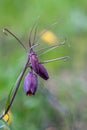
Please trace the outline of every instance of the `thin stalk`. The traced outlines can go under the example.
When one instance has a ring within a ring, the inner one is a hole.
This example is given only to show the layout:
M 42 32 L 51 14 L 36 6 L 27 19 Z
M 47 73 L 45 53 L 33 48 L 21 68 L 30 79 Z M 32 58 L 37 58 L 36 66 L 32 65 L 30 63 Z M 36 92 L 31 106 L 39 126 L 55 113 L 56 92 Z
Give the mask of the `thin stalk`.
M 65 44 L 65 40 L 64 42 L 62 42 L 59 44 L 54 45 L 49 47 L 43 48 L 37 51 L 36 53 L 41 51 L 45 50 L 47 51 L 45 51 L 38 55 L 39 56 L 40 56 L 47 53 L 52 50 L 57 48 Z M 46 50 L 47 48 L 48 50 Z
M 56 58 L 51 60 L 47 60 L 39 63 L 43 64 L 48 63 L 61 60 L 65 60 L 65 61 L 69 59 L 71 57 L 67 56 L 63 56 L 65 57 Z
M 31 41 L 32 33 L 34 28 L 37 23 L 37 21 L 39 18 L 38 16 L 37 18 L 33 25 L 29 34 L 29 45 L 30 49 L 32 45 Z M 36 31 L 34 32 L 36 33 Z M 36 30 L 36 29 L 35 28 L 35 30 Z M 35 34 L 35 35 L 36 35 L 37 34 Z M 35 40 L 34 39 L 34 41 L 35 41 Z
M 32 46 L 34 46 L 36 37 L 37 32 L 37 28 L 36 26 L 35 31 L 33 41 Z
M 16 35 L 15 35 L 7 29 L 5 27 L 3 30 L 3 33 L 7 35 L 7 33 L 5 32 L 7 32 L 12 36 L 19 42 L 17 43 L 21 43 L 20 44 L 24 49 L 27 53 L 27 49 L 26 48 Z
M 24 73 L 25 73 L 28 66 L 29 60 L 29 58 L 28 58 L 23 70 L 22 71 L 20 75 L 17 83 L 16 88 L 14 92 L 10 102 L 6 110 L 5 109 L 4 115 L 3 113 L 0 117 L 0 120 L 7 114 L 11 107 L 17 93 L 19 87 L 22 79 L 24 75 Z
M 40 45 L 38 42 L 37 44 L 36 44 L 32 46 L 31 46 L 30 50 Z

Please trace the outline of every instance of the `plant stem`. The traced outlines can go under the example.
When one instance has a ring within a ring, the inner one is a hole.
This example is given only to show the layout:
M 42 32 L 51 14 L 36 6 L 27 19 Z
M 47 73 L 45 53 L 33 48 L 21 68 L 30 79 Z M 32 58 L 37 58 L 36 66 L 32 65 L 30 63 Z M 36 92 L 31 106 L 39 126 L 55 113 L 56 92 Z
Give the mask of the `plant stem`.
M 25 73 L 28 66 L 29 60 L 29 56 L 23 70 L 22 71 L 20 75 L 17 83 L 16 88 L 11 99 L 9 104 L 7 108 L 4 113 L 0 116 L 0 120 L 7 114 L 11 107 L 17 93 L 19 87 L 22 79 L 24 75 L 24 73 Z
M 65 41 L 61 42 L 60 44 L 56 44 L 49 47 L 46 47 L 39 50 L 37 52 L 43 51 L 44 49 L 44 52 L 42 52 L 37 56 L 40 56 L 47 53 L 52 50 L 57 48 L 65 44 Z M 47 51 L 47 49 L 48 49 L 48 50 Z M 45 50 L 46 50 L 46 51 L 45 52 Z
M 71 57 L 67 56 L 63 56 L 65 57 L 56 58 L 51 60 L 47 60 L 39 63 L 43 64 L 48 63 L 60 60 L 65 60 L 65 61 L 69 59 Z
M 26 48 L 16 35 L 11 32 L 6 28 L 4 28 L 3 31 L 3 33 L 7 35 L 7 33 L 5 32 L 7 32 L 17 40 L 19 44 L 23 47 L 26 52 L 27 52 L 27 49 Z

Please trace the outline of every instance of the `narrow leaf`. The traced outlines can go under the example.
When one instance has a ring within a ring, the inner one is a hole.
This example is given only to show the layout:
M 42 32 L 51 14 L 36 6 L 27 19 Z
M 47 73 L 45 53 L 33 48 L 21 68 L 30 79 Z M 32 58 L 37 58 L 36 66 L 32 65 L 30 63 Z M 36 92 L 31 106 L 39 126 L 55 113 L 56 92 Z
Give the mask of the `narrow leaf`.
M 5 107 L 5 111 L 7 109 L 10 102 L 11 96 L 13 91 L 13 87 L 12 87 L 8 95 Z

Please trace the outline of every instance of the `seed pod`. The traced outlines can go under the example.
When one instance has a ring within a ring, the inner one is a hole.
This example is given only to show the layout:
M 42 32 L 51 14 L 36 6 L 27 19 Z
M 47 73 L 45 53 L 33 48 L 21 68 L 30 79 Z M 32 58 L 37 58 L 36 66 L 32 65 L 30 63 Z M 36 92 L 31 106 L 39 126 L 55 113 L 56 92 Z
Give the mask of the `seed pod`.
M 33 72 L 29 72 L 26 76 L 24 82 L 24 90 L 26 95 L 35 95 L 38 85 L 38 82 L 37 75 L 32 73 Z

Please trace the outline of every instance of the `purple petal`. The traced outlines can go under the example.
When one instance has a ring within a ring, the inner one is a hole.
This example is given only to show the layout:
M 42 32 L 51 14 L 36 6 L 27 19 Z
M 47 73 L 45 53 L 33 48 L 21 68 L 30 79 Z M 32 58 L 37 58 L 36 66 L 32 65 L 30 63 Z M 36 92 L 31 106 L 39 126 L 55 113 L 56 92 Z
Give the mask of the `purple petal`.
M 41 64 L 39 64 L 39 71 L 38 75 L 42 78 L 46 80 L 49 79 L 49 76 L 47 71 L 43 65 Z
M 28 95 L 34 95 L 37 89 L 38 83 L 37 75 L 30 72 L 29 72 L 25 78 L 24 83 L 24 90 L 27 96 Z
M 39 63 L 38 58 L 36 53 L 32 51 L 30 54 L 30 62 L 33 70 L 37 73 L 39 72 L 39 68 L 38 65 Z
M 47 71 L 43 65 L 39 63 L 39 61 L 37 55 L 34 51 L 31 51 L 29 55 L 30 57 L 30 62 L 33 70 L 42 78 L 46 80 L 49 78 L 48 72 Z

